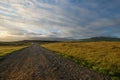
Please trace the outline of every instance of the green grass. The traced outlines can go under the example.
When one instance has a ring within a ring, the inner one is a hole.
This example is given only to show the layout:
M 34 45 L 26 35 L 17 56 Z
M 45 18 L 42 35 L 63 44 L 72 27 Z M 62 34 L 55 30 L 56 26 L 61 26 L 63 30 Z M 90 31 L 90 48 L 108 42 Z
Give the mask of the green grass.
M 67 58 L 83 66 L 90 68 L 103 74 L 111 76 L 113 80 L 120 80 L 120 42 L 63 42 L 59 43 L 53 43 L 41 45 L 44 47 L 57 53 L 62 56 Z

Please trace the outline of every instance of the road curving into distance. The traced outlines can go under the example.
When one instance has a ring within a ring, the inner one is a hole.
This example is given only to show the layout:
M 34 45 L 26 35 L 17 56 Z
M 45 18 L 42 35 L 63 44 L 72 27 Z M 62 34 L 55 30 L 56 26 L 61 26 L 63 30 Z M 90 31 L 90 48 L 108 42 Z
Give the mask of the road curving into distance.
M 103 75 L 96 72 L 83 67 L 71 61 L 61 57 L 62 56 L 57 55 L 52 52 L 45 49 L 39 46 L 39 44 L 35 43 L 33 45 L 29 47 L 24 49 L 17 52 L 15 52 L 8 56 L 4 60 L 0 61 L 0 80 L 111 80 L 111 78 L 104 76 Z

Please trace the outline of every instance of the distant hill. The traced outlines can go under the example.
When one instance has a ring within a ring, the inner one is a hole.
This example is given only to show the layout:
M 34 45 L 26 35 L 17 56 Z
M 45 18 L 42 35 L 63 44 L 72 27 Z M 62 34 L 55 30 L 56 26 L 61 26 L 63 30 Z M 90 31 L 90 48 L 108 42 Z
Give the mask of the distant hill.
M 81 41 L 120 41 L 120 38 L 108 37 L 93 37 L 91 38 L 85 39 L 81 39 Z
M 84 41 L 82 42 L 86 41 L 84 42 L 93 41 L 120 41 L 120 38 L 110 37 L 92 37 L 90 38 L 83 39 L 79 39 L 65 38 L 39 38 L 27 40 L 20 41 L 6 42 L 0 42 L 0 45 L 6 45 L 11 44 L 16 45 L 20 44 L 19 45 L 25 44 L 31 42 L 45 43 L 50 43 L 53 42 L 51 43 L 55 42 L 68 41 L 66 42 L 71 41 L 69 42 L 73 41 L 72 42 L 76 41 L 74 42 L 78 41 L 76 42 L 80 41 Z
M 0 42 L 0 46 L 12 46 L 10 45 L 14 46 L 18 46 L 30 44 L 27 42 L 21 41 L 17 41 L 15 42 Z
M 63 41 L 68 41 L 73 40 L 75 39 L 63 38 L 32 38 L 34 39 L 24 40 L 24 42 L 53 42 L 56 41 L 54 42 Z

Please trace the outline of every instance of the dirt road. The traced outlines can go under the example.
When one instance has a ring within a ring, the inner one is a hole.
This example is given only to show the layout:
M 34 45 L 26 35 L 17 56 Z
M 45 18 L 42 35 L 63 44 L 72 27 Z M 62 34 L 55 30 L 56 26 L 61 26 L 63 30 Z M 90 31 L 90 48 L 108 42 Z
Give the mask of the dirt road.
M 10 55 L 5 59 L 0 62 L 0 80 L 111 80 L 111 79 L 95 72 L 82 67 L 81 66 L 76 64 L 73 62 L 63 58 L 62 57 L 52 53 L 52 52 L 45 49 L 41 47 L 37 44 L 33 44 L 33 45 L 27 48 L 14 53 Z

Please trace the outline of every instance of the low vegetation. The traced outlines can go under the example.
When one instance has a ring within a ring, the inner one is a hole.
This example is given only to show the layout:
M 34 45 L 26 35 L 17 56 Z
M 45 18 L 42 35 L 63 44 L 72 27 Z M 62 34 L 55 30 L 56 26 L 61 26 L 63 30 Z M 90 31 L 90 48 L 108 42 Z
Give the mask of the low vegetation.
M 25 46 L 0 46 L 0 57 L 2 57 L 14 51 L 16 51 L 20 49 L 27 47 Z
M 4 56 L 9 54 L 13 52 L 14 51 L 16 51 L 23 48 L 28 47 L 26 46 L 30 45 L 30 43 L 16 42 L 0 42 L 0 59 Z
M 53 43 L 47 44 L 42 45 L 42 46 L 59 54 L 60 55 L 61 55 L 81 65 L 87 67 L 104 74 L 107 75 L 111 76 L 113 80 L 120 80 L 120 42 L 61 42 L 57 43 Z
M 20 41 L 22 42 L 19 41 L 17 42 L 0 42 L 0 46 L 18 46 L 29 45 L 30 43 L 31 42 L 26 42 L 22 41 L 24 42 Z

